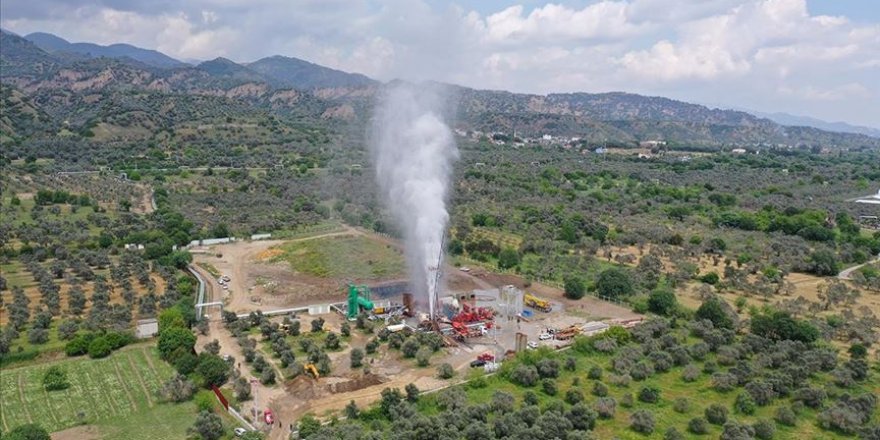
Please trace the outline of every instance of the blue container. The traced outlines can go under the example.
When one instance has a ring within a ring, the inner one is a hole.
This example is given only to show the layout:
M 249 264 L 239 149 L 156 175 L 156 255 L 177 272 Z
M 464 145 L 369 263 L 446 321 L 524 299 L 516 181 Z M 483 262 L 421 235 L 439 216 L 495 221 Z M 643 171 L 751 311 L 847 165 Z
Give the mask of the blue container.
M 524 309 L 521 314 L 522 314 L 523 317 L 529 318 L 533 316 L 533 312 L 530 310 L 526 310 Z

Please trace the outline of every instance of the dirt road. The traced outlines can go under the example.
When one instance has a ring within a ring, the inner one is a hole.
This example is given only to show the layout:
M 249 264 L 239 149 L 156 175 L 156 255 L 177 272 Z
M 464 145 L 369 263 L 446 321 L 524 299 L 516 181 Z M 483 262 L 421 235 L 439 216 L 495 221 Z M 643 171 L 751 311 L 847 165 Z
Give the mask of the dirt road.
M 874 264 L 880 262 L 880 254 L 876 258 L 865 263 L 858 265 L 845 269 L 838 274 L 838 278 L 842 280 L 851 280 L 853 272 L 869 264 Z

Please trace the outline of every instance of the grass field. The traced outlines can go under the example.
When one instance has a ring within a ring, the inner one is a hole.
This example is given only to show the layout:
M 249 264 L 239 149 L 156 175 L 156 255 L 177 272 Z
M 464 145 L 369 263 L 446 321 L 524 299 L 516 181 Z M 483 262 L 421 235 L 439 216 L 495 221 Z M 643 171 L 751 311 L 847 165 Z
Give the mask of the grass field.
M 159 359 L 153 347 L 139 345 L 122 350 L 105 359 L 93 360 L 84 357 L 3 370 L 0 376 L 0 400 L 3 408 L 0 417 L 4 431 L 25 423 L 38 423 L 53 432 L 82 424 L 94 424 L 107 429 L 105 438 L 148 439 L 180 438 L 193 421 L 194 406 L 189 402 L 185 411 L 181 411 L 180 405 L 160 404 L 157 400 L 156 391 L 173 373 L 172 367 Z M 43 389 L 42 378 L 46 370 L 53 365 L 61 366 L 66 372 L 71 386 L 65 390 L 48 392 Z
M 284 253 L 275 258 L 289 262 L 292 268 L 296 271 L 324 278 L 359 280 L 374 280 L 401 277 L 405 272 L 405 265 L 403 257 L 399 251 L 385 244 L 359 236 L 339 236 L 284 244 L 279 247 Z

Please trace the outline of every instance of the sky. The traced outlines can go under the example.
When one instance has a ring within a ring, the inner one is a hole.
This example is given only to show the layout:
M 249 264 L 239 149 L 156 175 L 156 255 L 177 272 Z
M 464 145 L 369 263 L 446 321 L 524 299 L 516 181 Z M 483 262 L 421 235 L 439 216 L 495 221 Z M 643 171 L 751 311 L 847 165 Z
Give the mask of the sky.
M 221 56 L 243 63 L 276 54 L 301 58 L 326 66 L 364 74 L 383 81 L 395 78 L 444 81 L 471 87 L 530 93 L 625 91 L 723 107 L 789 113 L 880 128 L 880 0 L 582 0 L 553 3 L 537 0 L 516 3 L 500 0 L 447 2 L 438 0 L 4 0 L 0 5 L 0 27 L 23 35 L 35 31 L 50 32 L 68 40 L 109 44 L 122 42 L 157 50 L 182 60 L 206 60 Z

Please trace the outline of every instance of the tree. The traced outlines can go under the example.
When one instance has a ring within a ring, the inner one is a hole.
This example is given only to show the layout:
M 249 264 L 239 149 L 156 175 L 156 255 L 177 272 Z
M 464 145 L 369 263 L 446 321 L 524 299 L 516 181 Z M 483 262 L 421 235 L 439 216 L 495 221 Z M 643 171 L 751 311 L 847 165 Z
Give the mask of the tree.
M 774 437 L 776 429 L 775 425 L 773 422 L 766 419 L 760 419 L 752 425 L 752 427 L 755 433 L 755 437 L 760 440 L 770 440 Z
M 274 368 L 270 367 L 266 367 L 262 372 L 260 376 L 260 382 L 264 385 L 270 385 L 275 383 L 276 379 L 276 374 Z
M 710 320 L 716 328 L 734 329 L 734 321 L 730 312 L 728 312 L 729 307 L 723 300 L 716 296 L 713 296 L 706 299 L 696 311 L 695 318 L 699 320 Z
M 750 329 L 752 334 L 759 335 L 775 341 L 786 340 L 800 341 L 808 344 L 816 341 L 819 337 L 819 331 L 813 326 L 805 321 L 794 319 L 786 312 L 770 310 L 753 315 L 750 322 Z
M 660 389 L 655 387 L 649 386 L 644 386 L 640 391 L 638 395 L 638 399 L 643 402 L 648 403 L 657 403 L 660 399 Z
M 325 347 L 329 350 L 336 350 L 340 348 L 340 340 L 338 336 L 333 332 L 328 332 L 325 338 Z
M 420 391 L 416 385 L 412 383 L 410 383 L 405 386 L 406 400 L 412 403 L 418 402 Z
M 345 406 L 343 414 L 345 414 L 346 418 L 350 420 L 354 420 L 358 418 L 360 413 L 359 409 L 357 405 L 353 399 Z
M 728 413 L 727 408 L 719 404 L 712 404 L 706 409 L 704 414 L 708 422 L 717 425 L 723 425 L 727 421 Z
M 602 296 L 617 299 L 632 295 L 634 291 L 634 287 L 629 273 L 625 270 L 620 268 L 614 267 L 601 272 L 598 278 L 596 285 L 597 292 Z
M 311 321 L 311 332 L 313 333 L 317 333 L 323 331 L 323 327 L 325 322 L 324 319 L 319 317 Z
M 423 367 L 428 366 L 429 364 L 432 351 L 429 347 L 425 346 L 420 347 L 416 353 L 416 357 L 418 366 Z
M 169 402 L 181 402 L 189 400 L 193 395 L 195 391 L 195 385 L 185 376 L 178 374 L 166 381 L 158 391 L 161 400 Z
M 651 434 L 655 427 L 655 421 L 652 413 L 647 410 L 641 409 L 633 412 L 630 417 L 630 425 L 633 430 L 645 434 Z
M 346 321 L 341 324 L 340 330 L 340 334 L 344 337 L 346 337 L 350 336 L 351 329 L 350 324 Z
M 160 323 L 160 332 L 157 347 L 163 359 L 167 361 L 172 361 L 171 354 L 180 347 L 186 351 L 191 351 L 195 345 L 196 341 L 196 336 L 187 328 L 183 326 L 174 326 L 163 330 Z M 167 312 L 167 310 L 162 313 Z
M 598 415 L 596 412 L 584 403 L 579 403 L 572 406 L 570 410 L 566 413 L 566 418 L 571 422 L 574 429 L 586 431 L 591 430 L 594 428 Z
M 203 384 L 206 388 L 213 385 L 218 387 L 222 385 L 228 380 L 230 366 L 221 358 L 215 354 L 203 353 L 198 356 L 198 365 L 195 370 L 203 378 Z
M 350 353 L 350 364 L 351 368 L 358 368 L 362 366 L 364 355 L 364 351 L 359 348 L 354 348 Z
M 520 260 L 519 255 L 515 249 L 506 247 L 500 251 L 498 258 L 498 267 L 503 270 L 515 267 L 519 264 Z
M 252 388 L 249 380 L 244 377 L 239 376 L 235 381 L 234 386 L 234 390 L 236 397 L 239 401 L 245 401 L 250 399 L 252 392 Z
M 648 309 L 652 312 L 662 316 L 669 316 L 674 313 L 677 308 L 677 300 L 673 291 L 669 289 L 658 289 L 651 292 L 648 301 Z
M 3 440 L 51 440 L 51 436 L 46 429 L 37 424 L 25 424 L 12 429 L 12 430 L 2 436 Z
M 219 416 L 209 411 L 204 410 L 199 413 L 194 424 L 190 429 L 190 432 L 198 434 L 203 440 L 216 440 L 222 437 L 224 432 L 222 422 Z
M 207 352 L 214 355 L 218 355 L 220 351 L 220 345 L 219 340 L 215 339 L 210 342 L 205 344 L 203 348 Z
M 825 249 L 821 249 L 812 253 L 810 259 L 810 271 L 816 275 L 825 276 L 835 276 L 840 272 L 840 267 L 836 255 L 832 251 Z
M 442 363 L 438 368 L 438 376 L 442 379 L 451 379 L 454 375 L 454 370 L 452 366 L 448 363 Z
M 694 434 L 701 435 L 707 433 L 709 429 L 705 419 L 701 417 L 697 417 L 690 420 L 688 424 L 688 431 Z
M 567 276 L 564 280 L 564 293 L 567 298 L 575 300 L 581 299 L 585 295 L 586 289 L 584 281 L 580 277 L 576 276 Z
M 316 433 L 320 430 L 322 426 L 320 421 L 310 414 L 305 414 L 299 421 L 297 425 L 299 433 L 301 438 L 307 439 Z

